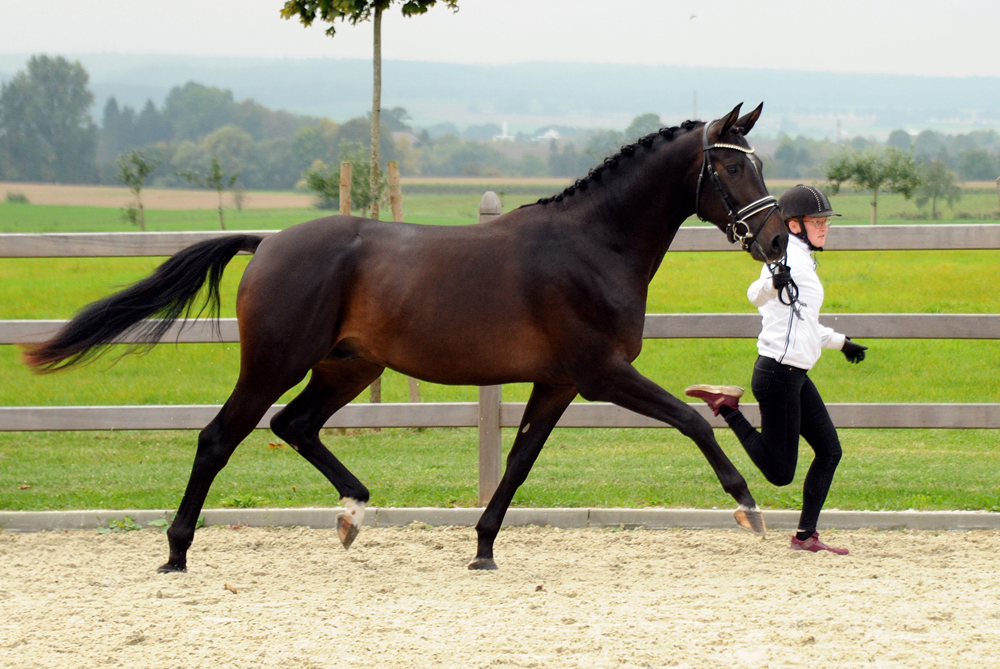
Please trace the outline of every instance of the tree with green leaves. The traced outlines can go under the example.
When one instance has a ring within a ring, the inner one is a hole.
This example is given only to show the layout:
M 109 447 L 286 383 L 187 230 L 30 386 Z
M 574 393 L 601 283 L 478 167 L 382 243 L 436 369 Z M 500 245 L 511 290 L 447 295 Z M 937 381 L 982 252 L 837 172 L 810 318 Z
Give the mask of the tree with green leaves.
M 280 15 L 286 19 L 298 18 L 303 25 L 310 26 L 317 18 L 331 25 L 325 33 L 332 38 L 335 34 L 335 23 L 340 20 L 354 25 L 372 19 L 374 29 L 373 46 L 373 99 L 371 125 L 370 181 L 372 192 L 370 200 L 372 219 L 379 219 L 379 195 L 381 184 L 379 161 L 380 115 L 381 107 L 381 20 L 383 12 L 393 4 L 394 0 L 286 0 Z M 426 13 L 439 0 L 401 0 L 403 16 L 412 16 Z M 458 0 L 440 0 L 454 11 L 458 11 Z
M 26 68 L 0 87 L 0 155 L 5 156 L 0 168 L 0 177 L 12 180 L 75 183 L 91 181 L 94 176 L 98 131 L 89 113 L 94 97 L 88 86 L 89 76 L 79 62 L 72 63 L 61 57 L 41 56 L 31 56 Z
M 907 131 L 900 129 L 891 132 L 887 140 L 886 145 L 892 147 L 905 151 L 910 151 L 913 147 L 913 139 Z
M 911 153 L 890 147 L 884 150 L 872 149 L 862 151 L 854 149 L 845 150 L 828 162 L 825 169 L 825 176 L 831 183 L 832 194 L 838 193 L 842 184 L 849 183 L 858 191 L 872 190 L 873 196 L 871 207 L 871 225 L 877 224 L 877 207 L 879 191 L 902 194 L 907 200 L 921 184 L 920 170 Z
M 159 161 L 148 159 L 140 150 L 132 150 L 119 156 L 117 161 L 118 177 L 129 189 L 135 198 L 135 205 L 128 207 L 125 211 L 125 217 L 133 224 L 138 224 L 141 231 L 145 232 L 144 208 L 141 198 L 141 192 L 149 175 L 159 166 Z
M 646 113 L 634 118 L 628 127 L 624 130 L 624 142 L 634 142 L 639 138 L 658 131 L 664 125 L 659 116 L 653 113 Z
M 342 143 L 339 149 L 341 161 L 351 163 L 351 208 L 363 211 L 370 208 L 372 195 L 370 179 L 369 159 L 362 145 L 355 143 Z M 340 168 L 328 165 L 321 160 L 316 160 L 310 168 L 304 172 L 303 177 L 307 189 L 317 195 L 319 207 L 325 209 L 336 209 L 339 205 Z M 385 194 L 385 184 L 381 184 L 378 194 L 381 199 Z
M 955 182 L 955 175 L 949 168 L 945 162 L 940 160 L 931 160 L 922 163 L 922 183 L 918 189 L 915 201 L 918 206 L 923 207 L 929 200 L 932 205 L 932 219 L 938 219 L 938 213 L 936 209 L 937 199 L 944 199 L 950 208 L 961 198 L 961 189 Z
M 209 167 L 204 175 L 192 170 L 174 172 L 180 177 L 195 185 L 205 188 L 212 188 L 218 192 L 218 212 L 220 228 L 225 231 L 223 211 L 223 191 L 227 188 L 233 188 L 240 174 L 239 169 L 227 176 L 216 156 L 212 156 Z

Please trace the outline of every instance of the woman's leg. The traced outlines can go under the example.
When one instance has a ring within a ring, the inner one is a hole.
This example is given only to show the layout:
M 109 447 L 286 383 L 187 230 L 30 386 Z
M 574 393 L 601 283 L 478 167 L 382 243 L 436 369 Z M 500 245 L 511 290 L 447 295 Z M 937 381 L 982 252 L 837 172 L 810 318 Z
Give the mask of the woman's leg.
M 804 482 L 802 510 L 798 527 L 800 539 L 802 534 L 815 532 L 819 515 L 827 497 L 837 467 L 842 456 L 842 451 L 838 436 L 827 409 L 813 382 L 807 378 L 801 390 L 801 434 L 816 454 Z
M 800 394 L 803 382 L 807 379 L 805 371 L 779 364 L 773 359 L 761 356 L 755 364 L 751 388 L 758 402 L 761 416 L 761 431 L 755 430 L 742 413 L 727 406 L 721 407 L 720 412 L 735 433 L 748 455 L 770 483 L 779 486 L 787 485 L 793 481 L 796 468 L 800 427 Z

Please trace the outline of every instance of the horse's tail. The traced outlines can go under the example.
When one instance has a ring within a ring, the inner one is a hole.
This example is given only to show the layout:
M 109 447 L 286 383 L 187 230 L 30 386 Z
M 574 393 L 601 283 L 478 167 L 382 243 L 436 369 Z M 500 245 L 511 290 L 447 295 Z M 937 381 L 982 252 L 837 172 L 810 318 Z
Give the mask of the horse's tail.
M 256 235 L 233 235 L 198 243 L 179 252 L 158 267 L 152 275 L 115 294 L 86 306 L 52 338 L 42 344 L 26 346 L 23 356 L 24 362 L 42 374 L 73 367 L 102 355 L 125 332 L 138 348 L 149 348 L 156 344 L 179 317 L 189 317 L 197 304 L 202 303 L 196 315 L 200 315 L 207 307 L 210 318 L 218 318 L 220 303 L 219 287 L 225 267 L 239 251 L 254 252 L 264 238 Z M 207 281 L 207 295 L 201 300 L 197 299 Z

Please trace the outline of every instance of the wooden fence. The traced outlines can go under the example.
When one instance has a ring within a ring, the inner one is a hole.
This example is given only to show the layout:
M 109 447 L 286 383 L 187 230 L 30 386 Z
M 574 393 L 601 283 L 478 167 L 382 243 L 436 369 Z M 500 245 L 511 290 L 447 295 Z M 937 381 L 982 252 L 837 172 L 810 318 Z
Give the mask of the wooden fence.
M 480 502 L 488 501 L 501 477 L 501 428 L 518 426 L 525 404 L 502 402 L 500 386 L 481 388 L 478 403 L 417 403 L 349 404 L 327 421 L 327 427 L 358 428 L 418 427 L 479 427 Z M 152 406 L 0 407 L 0 432 L 46 430 L 123 430 L 200 429 L 212 419 L 221 406 L 211 405 Z M 0 234 L 0 257 L 167 256 L 201 240 L 230 233 L 221 232 Z M 925 250 L 1000 249 L 1000 224 L 959 225 L 839 226 L 827 245 L 827 250 Z M 1000 428 L 1000 403 L 918 404 L 845 403 L 828 405 L 835 424 L 843 428 Z M 901 338 L 1000 339 L 1000 314 L 833 314 L 820 317 L 823 323 L 859 338 Z M 758 314 L 699 314 L 647 314 L 643 338 L 756 338 L 760 325 Z M 661 423 L 605 403 L 573 403 L 558 423 L 558 427 L 668 427 Z M 217 332 L 210 322 L 198 321 L 175 324 L 164 340 L 185 343 L 239 341 L 236 319 L 222 319 Z M 683 227 L 672 244 L 670 251 L 733 251 L 739 248 L 726 242 L 724 235 L 709 227 Z M 40 342 L 66 321 L 38 320 L 0 321 L 0 344 Z M 486 194 L 480 204 L 480 221 L 500 216 L 500 202 L 493 193 Z M 717 428 L 726 425 L 699 402 L 694 407 Z M 759 426 L 759 415 L 755 404 L 746 404 L 744 411 L 752 423 Z M 267 428 L 271 416 L 282 407 L 274 406 L 262 419 L 258 427 Z

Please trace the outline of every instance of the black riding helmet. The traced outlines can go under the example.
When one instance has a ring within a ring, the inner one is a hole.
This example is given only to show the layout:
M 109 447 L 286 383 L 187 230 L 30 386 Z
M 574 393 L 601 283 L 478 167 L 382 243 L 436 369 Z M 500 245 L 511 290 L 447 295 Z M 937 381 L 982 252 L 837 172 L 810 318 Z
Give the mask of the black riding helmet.
M 815 187 L 799 184 L 784 193 L 777 201 L 782 215 L 786 223 L 793 218 L 798 218 L 801 229 L 800 234 L 792 233 L 806 243 L 810 250 L 819 250 L 809 242 L 805 229 L 804 216 L 821 217 L 841 216 L 841 214 L 834 212 L 828 198 L 822 191 Z

